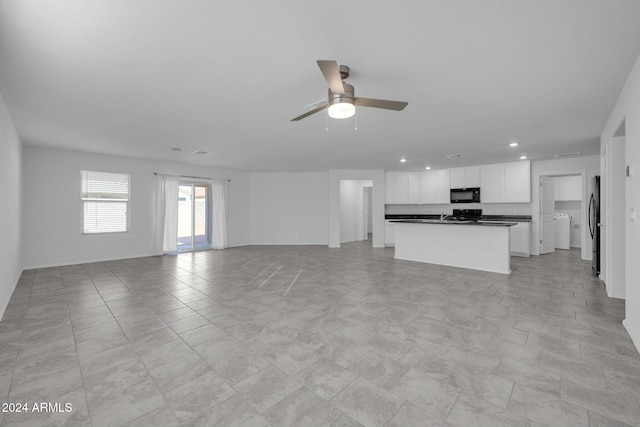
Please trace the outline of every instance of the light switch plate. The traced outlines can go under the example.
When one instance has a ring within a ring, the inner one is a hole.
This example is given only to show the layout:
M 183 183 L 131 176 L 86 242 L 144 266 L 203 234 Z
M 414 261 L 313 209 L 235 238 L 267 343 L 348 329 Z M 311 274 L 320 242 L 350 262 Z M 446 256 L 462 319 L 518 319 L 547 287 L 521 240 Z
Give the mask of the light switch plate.
M 636 210 L 635 208 L 631 208 L 630 211 L 630 220 L 632 223 L 636 222 Z

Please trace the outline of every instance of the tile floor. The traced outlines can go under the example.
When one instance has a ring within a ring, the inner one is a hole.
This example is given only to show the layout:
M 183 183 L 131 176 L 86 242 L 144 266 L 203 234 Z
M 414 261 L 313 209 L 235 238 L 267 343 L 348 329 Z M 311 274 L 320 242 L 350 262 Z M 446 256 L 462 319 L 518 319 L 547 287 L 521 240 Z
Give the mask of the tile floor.
M 372 249 L 365 243 L 351 243 L 338 250 L 321 247 L 250 247 L 25 271 L 0 325 L 0 401 L 29 404 L 29 413 L 1 413 L 3 425 L 71 425 L 348 426 L 611 426 L 640 425 L 640 357 L 622 326 L 624 301 L 607 299 L 601 283 L 590 276 L 590 264 L 581 261 L 576 249 L 528 259 L 513 258 L 513 274 L 509 276 L 393 260 L 393 249 Z M 42 402 L 72 404 L 72 411 L 33 412 L 32 404 Z

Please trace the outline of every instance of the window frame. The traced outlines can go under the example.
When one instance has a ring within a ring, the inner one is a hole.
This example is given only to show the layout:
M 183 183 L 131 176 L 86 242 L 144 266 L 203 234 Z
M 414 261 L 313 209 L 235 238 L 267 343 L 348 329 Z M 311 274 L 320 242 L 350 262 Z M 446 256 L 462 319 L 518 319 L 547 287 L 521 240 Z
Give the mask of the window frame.
M 116 172 L 100 170 L 94 170 L 82 169 L 80 172 L 80 198 L 81 220 L 81 235 L 85 236 L 127 234 L 131 232 L 131 190 L 132 176 L 130 173 Z M 90 232 L 85 232 L 85 204 L 88 202 L 111 203 L 126 203 L 126 230 L 122 231 L 112 231 Z M 128 184 L 127 199 L 125 200 L 111 199 L 85 199 L 83 196 L 83 191 L 84 173 L 102 173 L 126 176 Z

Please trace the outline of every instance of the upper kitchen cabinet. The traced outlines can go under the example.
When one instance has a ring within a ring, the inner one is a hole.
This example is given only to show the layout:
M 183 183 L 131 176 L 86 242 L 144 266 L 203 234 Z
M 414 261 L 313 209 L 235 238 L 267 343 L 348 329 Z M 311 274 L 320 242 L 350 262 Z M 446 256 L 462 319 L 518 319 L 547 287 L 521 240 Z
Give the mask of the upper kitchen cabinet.
M 454 168 L 450 169 L 450 188 L 469 188 L 480 187 L 480 166 L 472 166 L 468 167 Z
M 579 174 L 574 176 L 567 176 L 555 177 L 553 178 L 554 186 L 554 195 L 556 201 L 578 201 L 582 200 L 582 178 Z
M 446 204 L 450 203 L 450 172 L 447 168 L 443 170 L 438 170 L 426 172 L 434 177 L 435 184 L 434 195 L 434 203 L 439 204 Z
M 520 162 L 487 165 L 481 166 L 481 203 L 529 203 L 531 190 L 530 187 L 530 161 L 522 161 Z
M 409 189 L 408 172 L 396 172 L 390 171 L 386 172 L 385 183 L 385 204 L 409 204 Z
M 386 171 L 385 174 L 385 204 L 395 204 L 395 172 Z
M 421 173 L 421 191 L 421 204 L 446 204 L 450 203 L 450 173 L 448 169 L 444 170 L 436 170 Z
M 505 200 L 505 171 L 504 164 L 493 164 L 491 165 L 484 165 L 480 167 L 481 179 L 481 195 L 480 197 L 481 203 L 503 203 Z
M 450 201 L 450 171 L 448 169 L 423 172 L 398 172 L 390 171 L 386 172 L 386 181 L 385 204 L 448 204 Z
M 531 203 L 531 176 L 530 161 L 518 161 L 520 162 L 505 163 L 505 203 Z
M 407 172 L 408 188 L 408 204 L 418 204 L 422 203 L 422 172 Z

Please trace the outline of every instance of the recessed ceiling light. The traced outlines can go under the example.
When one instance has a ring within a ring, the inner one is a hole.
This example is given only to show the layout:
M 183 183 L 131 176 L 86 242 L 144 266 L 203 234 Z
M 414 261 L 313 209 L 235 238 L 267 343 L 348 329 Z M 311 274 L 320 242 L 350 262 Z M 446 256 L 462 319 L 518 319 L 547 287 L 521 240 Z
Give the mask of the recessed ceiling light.
M 447 154 L 446 157 L 449 158 L 461 158 L 464 156 L 461 154 Z
M 427 170 L 431 170 L 431 167 L 430 166 L 426 166 L 425 169 Z
M 171 151 L 175 151 L 176 152 L 181 151 L 181 148 L 173 147 L 175 148 L 171 148 Z
M 401 163 L 404 163 L 408 160 L 404 157 L 402 157 L 400 160 Z
M 514 141 L 510 143 L 509 146 L 512 147 L 516 147 L 520 144 L 516 141 Z
M 520 158 L 522 160 L 524 160 L 528 158 L 528 156 L 526 155 L 521 155 Z
M 197 155 L 204 156 L 208 156 L 212 154 L 206 151 L 201 150 L 197 150 L 192 153 L 192 154 Z

